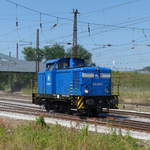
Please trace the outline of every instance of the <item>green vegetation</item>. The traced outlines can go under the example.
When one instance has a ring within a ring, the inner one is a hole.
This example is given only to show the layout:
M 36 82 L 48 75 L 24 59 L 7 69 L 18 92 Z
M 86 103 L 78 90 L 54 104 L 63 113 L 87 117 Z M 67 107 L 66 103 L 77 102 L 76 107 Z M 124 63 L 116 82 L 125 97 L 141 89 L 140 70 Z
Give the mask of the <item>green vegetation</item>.
M 36 118 L 36 124 L 43 127 L 45 126 L 46 127 L 47 126 L 43 116 L 40 116 Z
M 150 72 L 150 66 L 146 66 L 148 67 L 145 67 L 139 71 L 143 71 Z
M 0 90 L 4 90 L 13 92 L 16 91 L 20 91 L 22 89 L 26 89 L 30 88 L 31 90 L 31 81 L 34 79 L 35 75 L 34 73 L 22 73 L 6 72 L 1 72 L 0 75 Z
M 26 95 L 30 95 L 28 96 L 32 95 L 32 88 L 30 87 L 26 88 L 21 89 L 21 91 L 20 92 Z
M 94 65 L 92 64 L 96 65 L 93 63 L 92 62 L 92 54 L 86 50 L 86 49 L 79 45 L 78 48 L 78 57 L 84 59 L 86 65 L 87 63 L 88 65 L 90 64 Z M 72 48 L 71 48 L 69 49 L 68 49 L 66 53 L 66 57 L 71 57 L 72 53 L 71 55 L 72 51 Z
M 58 58 L 71 57 L 72 48 L 65 50 L 66 49 L 62 46 L 56 43 L 57 44 L 55 44 L 50 47 L 46 46 L 38 51 L 39 57 L 39 61 L 53 59 Z M 88 65 L 93 64 L 91 65 L 95 64 L 92 62 L 92 54 L 90 52 L 80 45 L 78 47 L 78 56 L 76 57 L 84 59 L 86 64 Z M 26 47 L 28 48 L 24 48 L 23 52 L 24 56 L 25 59 L 29 61 L 33 61 L 37 60 L 36 51 L 36 49 L 31 47 Z
M 74 128 L 69 129 L 64 127 L 62 127 L 59 125 L 42 125 L 43 119 L 38 117 L 37 122 L 24 125 L 21 125 L 15 128 L 8 128 L 1 125 L 0 126 L 0 149 L 5 150 L 147 150 L 149 149 L 149 145 L 143 144 L 143 142 L 132 138 L 133 137 L 127 136 L 122 136 L 121 133 L 118 137 L 115 133 L 109 134 L 111 135 L 104 134 L 92 133 L 88 132 L 88 127 L 85 127 L 79 131 L 74 129 Z
M 116 76 L 116 75 L 120 77 L 120 96 L 121 100 L 126 101 L 124 102 L 141 103 L 150 103 L 150 74 L 139 73 L 135 72 L 114 72 L 114 76 Z

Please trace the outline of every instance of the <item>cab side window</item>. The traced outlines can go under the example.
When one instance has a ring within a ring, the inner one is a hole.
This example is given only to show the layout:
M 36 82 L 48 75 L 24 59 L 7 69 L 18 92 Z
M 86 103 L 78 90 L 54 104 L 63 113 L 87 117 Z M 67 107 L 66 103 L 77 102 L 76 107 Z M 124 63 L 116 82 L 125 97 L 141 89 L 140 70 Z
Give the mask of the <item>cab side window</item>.
M 68 68 L 68 63 L 66 62 L 60 62 L 56 64 L 56 69 L 64 69 Z
M 47 70 L 51 71 L 52 69 L 53 71 L 54 65 L 55 64 L 48 64 L 47 66 Z
M 65 61 L 62 65 L 62 67 L 63 69 L 68 68 L 68 63 L 66 62 Z

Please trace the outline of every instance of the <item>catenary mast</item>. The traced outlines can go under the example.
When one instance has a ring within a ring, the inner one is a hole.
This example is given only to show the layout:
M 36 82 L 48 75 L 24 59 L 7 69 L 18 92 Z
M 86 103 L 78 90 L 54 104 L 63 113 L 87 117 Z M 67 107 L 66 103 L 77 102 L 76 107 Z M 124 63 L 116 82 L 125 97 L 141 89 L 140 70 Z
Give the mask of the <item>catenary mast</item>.
M 74 18 L 73 29 L 73 37 L 72 50 L 72 57 L 77 57 L 78 53 L 77 39 L 77 16 L 79 13 L 77 9 L 73 9 Z

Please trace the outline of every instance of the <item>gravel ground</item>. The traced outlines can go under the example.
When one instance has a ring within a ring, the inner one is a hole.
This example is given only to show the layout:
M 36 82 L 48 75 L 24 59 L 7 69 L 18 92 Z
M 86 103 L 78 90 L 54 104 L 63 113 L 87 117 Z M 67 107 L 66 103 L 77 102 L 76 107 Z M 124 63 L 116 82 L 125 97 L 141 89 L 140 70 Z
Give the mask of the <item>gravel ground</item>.
M 3 97 L 11 99 L 11 98 L 22 99 L 31 101 L 32 99 L 32 95 L 23 94 L 22 92 L 15 92 L 13 93 L 4 91 L 0 91 L 0 97 L 3 98 Z
M 119 108 L 121 109 L 128 110 L 134 110 L 140 112 L 150 112 L 150 106 L 146 105 L 148 106 L 135 105 L 129 104 L 119 104 Z

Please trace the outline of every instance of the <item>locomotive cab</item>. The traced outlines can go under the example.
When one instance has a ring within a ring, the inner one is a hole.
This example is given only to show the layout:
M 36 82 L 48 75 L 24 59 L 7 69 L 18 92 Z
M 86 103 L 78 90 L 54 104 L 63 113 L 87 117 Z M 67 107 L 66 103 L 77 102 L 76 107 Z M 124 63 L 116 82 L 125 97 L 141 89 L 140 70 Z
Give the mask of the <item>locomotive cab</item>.
M 85 66 L 84 60 L 75 58 L 62 58 L 60 59 L 56 59 L 47 61 L 46 64 L 46 70 L 49 70 L 58 69 L 56 70 L 61 69 L 67 69 L 72 68 L 81 67 Z

